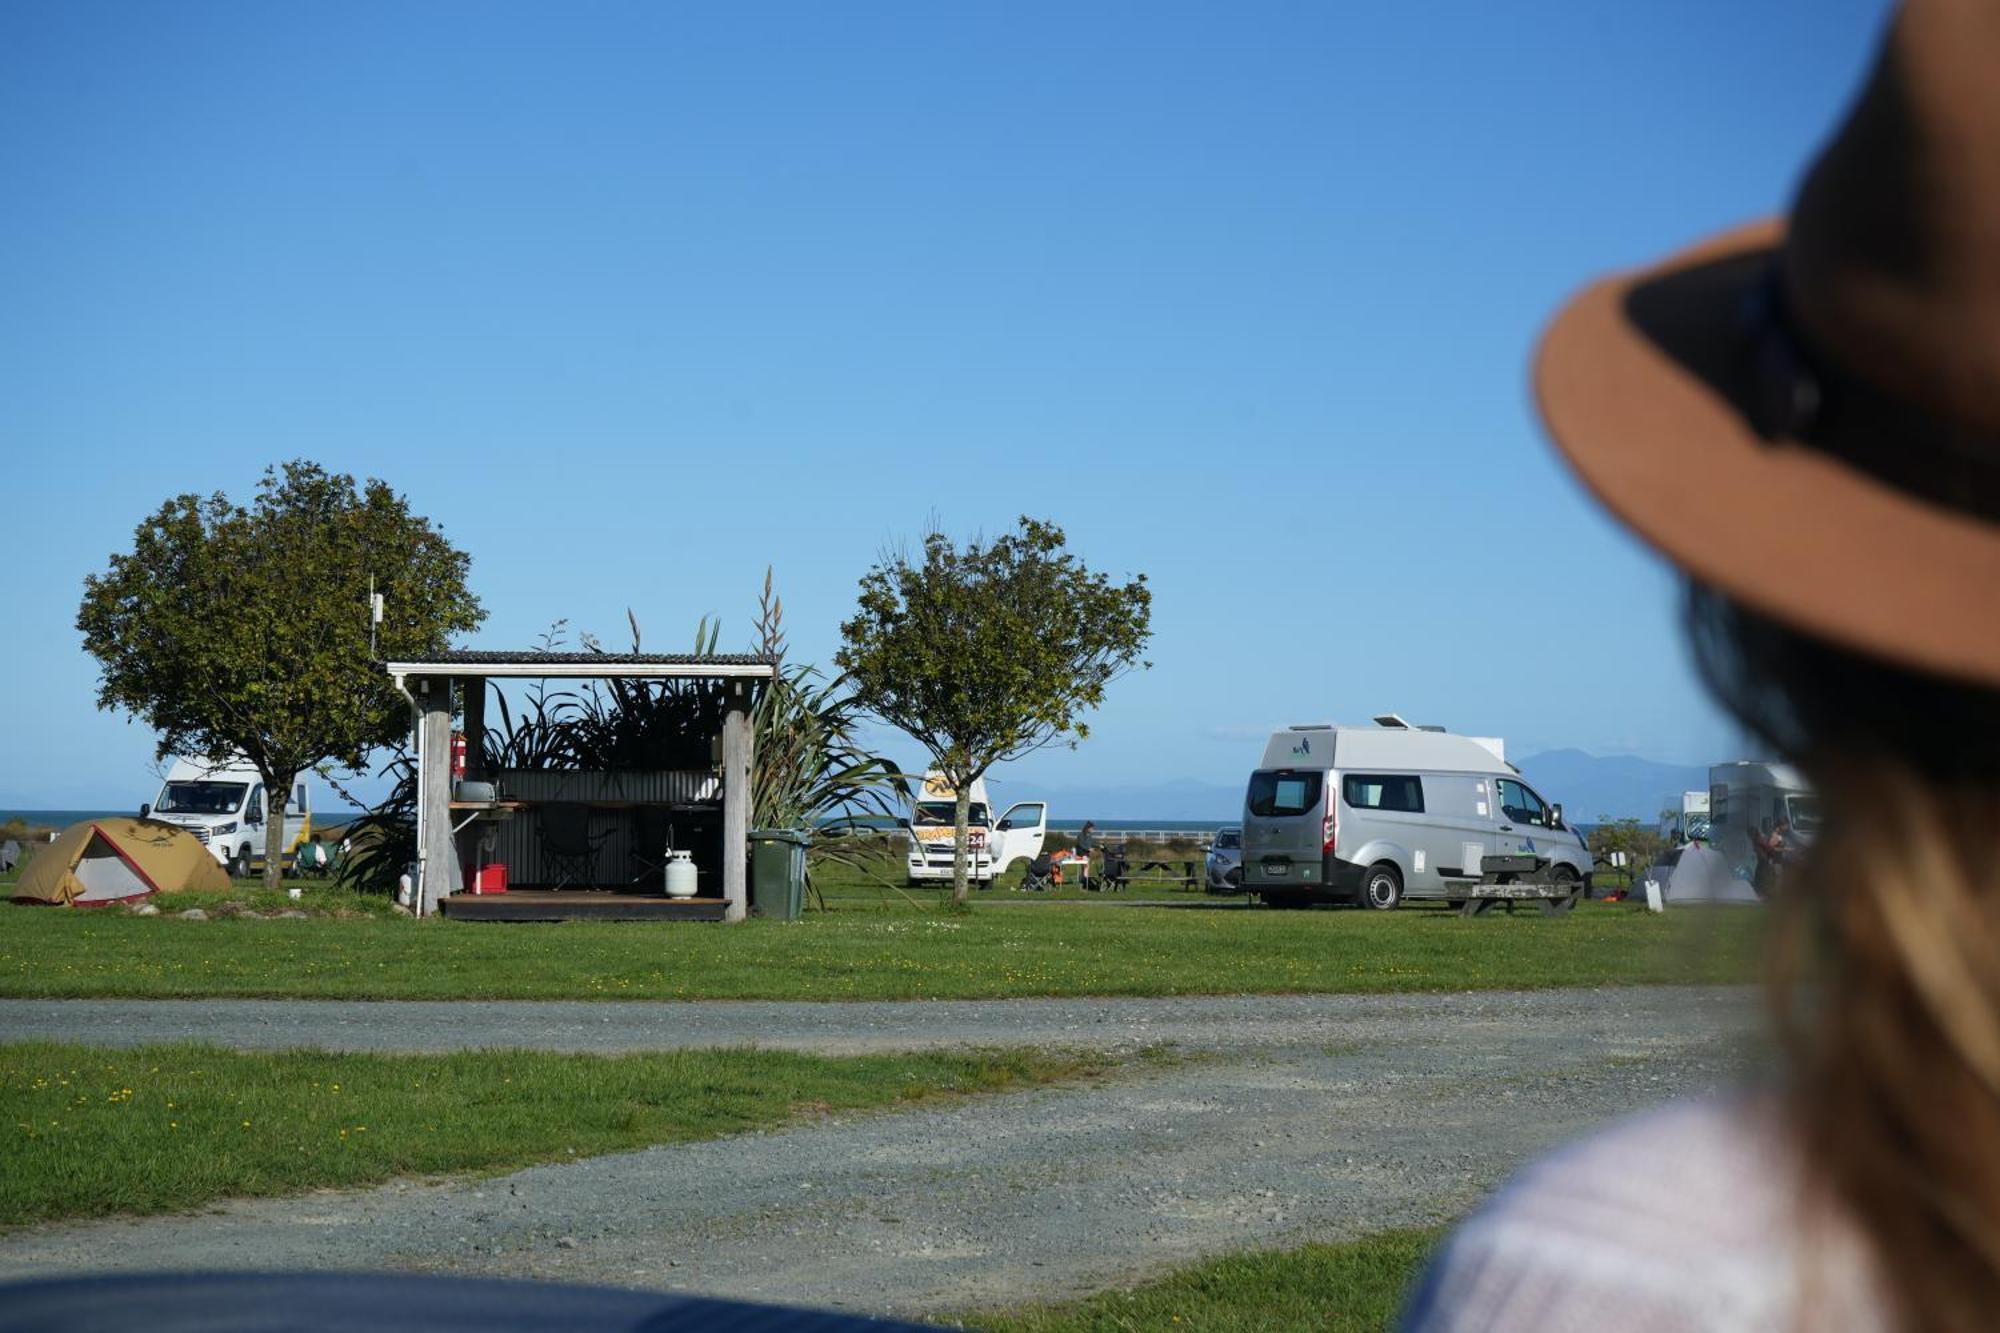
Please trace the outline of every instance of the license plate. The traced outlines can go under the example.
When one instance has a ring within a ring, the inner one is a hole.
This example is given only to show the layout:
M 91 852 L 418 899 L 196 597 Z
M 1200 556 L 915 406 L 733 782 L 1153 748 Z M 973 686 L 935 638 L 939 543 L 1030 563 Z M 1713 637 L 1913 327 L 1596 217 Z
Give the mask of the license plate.
M 1266 863 L 1263 867 L 1266 876 L 1277 877 L 1288 874 L 1290 867 L 1288 863 Z

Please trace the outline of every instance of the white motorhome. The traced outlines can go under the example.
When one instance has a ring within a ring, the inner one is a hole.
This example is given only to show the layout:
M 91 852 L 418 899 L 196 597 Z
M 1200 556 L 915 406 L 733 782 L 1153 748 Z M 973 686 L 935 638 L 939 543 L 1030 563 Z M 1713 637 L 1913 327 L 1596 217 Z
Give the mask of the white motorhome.
M 176 825 L 192 833 L 222 865 L 241 878 L 252 875 L 263 860 L 269 804 L 261 774 L 243 762 L 215 766 L 199 760 L 175 759 L 155 801 L 141 808 L 141 815 Z M 295 783 L 284 817 L 284 846 L 287 857 L 312 835 L 309 786 L 301 779 Z
M 1663 801 L 1659 830 L 1659 834 L 1663 841 L 1675 846 L 1696 839 L 1705 840 L 1710 837 L 1711 794 L 1706 791 L 1685 791 L 1677 798 L 1670 796 Z
M 1441 728 L 1414 726 L 1395 714 L 1384 714 L 1370 727 L 1300 724 L 1275 733 L 1248 785 L 1243 822 L 1242 888 L 1273 906 L 1302 906 L 1315 901 L 1353 901 L 1378 910 L 1393 909 L 1405 899 L 1473 899 L 1486 857 L 1533 858 L 1552 884 L 1570 887 L 1564 906 L 1587 888 L 1592 860 L 1583 838 L 1566 824 L 1560 807 L 1541 798 L 1505 759 L 1502 740 L 1450 734 Z
M 984 780 L 979 778 L 970 789 L 968 824 L 969 878 L 987 887 L 1014 864 L 1031 860 L 1042 850 L 1047 834 L 1047 802 L 1036 800 L 1016 802 L 996 822 L 992 818 Z M 908 834 L 907 873 L 910 884 L 952 880 L 956 815 L 956 789 L 941 774 L 927 773 L 905 826 Z
M 1765 836 L 1781 821 L 1789 823 L 1793 845 L 1809 843 L 1818 832 L 1820 817 L 1818 798 L 1800 773 L 1788 764 L 1766 761 L 1737 761 L 1710 766 L 1709 841 L 1741 877 L 1753 877 L 1757 858 L 1749 840 L 1752 831 Z

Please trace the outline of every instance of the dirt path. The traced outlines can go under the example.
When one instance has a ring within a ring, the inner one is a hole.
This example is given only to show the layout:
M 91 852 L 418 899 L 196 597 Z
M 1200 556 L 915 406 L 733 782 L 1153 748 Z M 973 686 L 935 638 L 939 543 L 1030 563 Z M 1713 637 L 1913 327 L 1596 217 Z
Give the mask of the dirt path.
M 386 1267 L 584 1280 L 905 1313 L 1079 1293 L 1207 1254 L 1448 1218 L 1469 1206 L 1526 1157 L 1606 1119 L 1713 1086 L 1736 1071 L 1755 1012 L 1745 992 L 1659 989 L 1450 996 L 821 1005 L 449 1006 L 455 1045 L 531 1045 L 596 1051 L 742 1040 L 836 1051 L 961 1041 L 1086 1044 L 1116 1048 L 1169 1039 L 1203 1057 L 1088 1088 L 1046 1090 L 929 1110 L 831 1121 L 770 1134 L 632 1153 L 522 1171 L 503 1178 L 232 1204 L 196 1216 L 58 1227 L 0 1237 L 0 1278 L 87 1268 Z M 61 1035 L 93 1040 L 186 1036 L 260 1046 L 311 1043 L 375 1049 L 406 1047 L 438 1026 L 425 1005 L 199 1005 L 214 1015 L 138 1022 L 114 1004 L 61 1003 Z M 0 1036 L 44 1035 L 32 1005 L 0 1005 Z M 309 1011 L 259 1038 L 258 1011 Z
M 488 1001 L 476 1002 L 235 1000 L 0 1000 L 0 1041 L 65 1040 L 114 1045 L 200 1040 L 238 1049 L 445 1050 L 512 1047 L 605 1053 L 746 1044 L 844 1054 L 956 1045 L 1065 1045 L 1117 1050 L 1165 1041 L 1203 1052 L 1314 1045 L 1340 1041 L 1390 1041 L 1434 1025 L 1544 1025 L 1553 1041 L 1584 1017 L 1675 1012 L 1672 1025 L 1724 1023 L 1743 1010 L 1749 993 L 1731 989 L 1611 988 L 1596 990 L 1397 995 L 1035 999 L 1030 1000 L 818 1003 L 716 1001 L 692 1003 Z

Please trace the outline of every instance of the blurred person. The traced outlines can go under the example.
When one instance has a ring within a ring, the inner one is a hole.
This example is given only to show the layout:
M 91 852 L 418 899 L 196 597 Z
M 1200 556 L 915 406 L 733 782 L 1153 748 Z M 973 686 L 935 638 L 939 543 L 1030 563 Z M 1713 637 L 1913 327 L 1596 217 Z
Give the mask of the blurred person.
M 1596 497 L 1688 574 L 1687 627 L 1706 684 L 1740 722 L 1809 775 L 1825 818 L 1772 901 L 1770 995 L 1783 1058 L 1766 1085 L 1666 1109 L 1604 1132 L 1527 1169 L 1446 1243 L 1404 1314 L 1411 1330 L 1967 1330 L 2000 1327 L 2000 742 L 2000 2 L 1912 0 L 1896 13 L 1862 95 L 1807 175 L 1787 220 L 1737 229 L 1651 269 L 1594 284 L 1556 317 L 1536 360 L 1537 403 L 1555 441 Z M 1690 471 L 1713 481 L 1696 501 L 1658 505 Z

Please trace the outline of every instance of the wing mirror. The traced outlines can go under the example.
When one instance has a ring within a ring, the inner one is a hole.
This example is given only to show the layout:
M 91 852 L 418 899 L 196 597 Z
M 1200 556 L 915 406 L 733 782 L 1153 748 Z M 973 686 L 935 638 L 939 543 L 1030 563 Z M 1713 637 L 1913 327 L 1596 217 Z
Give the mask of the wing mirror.
M 1563 806 L 1559 803 L 1552 805 L 1552 826 L 1558 829 L 1566 828 L 1563 815 Z
M 1014 822 L 1010 819 L 1004 818 L 996 825 L 996 831 L 1004 832 L 1012 829 Z
M 143 802 L 139 808 L 139 818 L 143 820 L 150 817 L 152 810 L 152 804 Z

